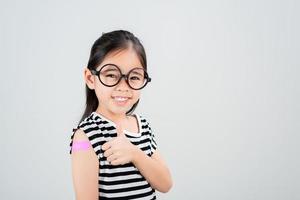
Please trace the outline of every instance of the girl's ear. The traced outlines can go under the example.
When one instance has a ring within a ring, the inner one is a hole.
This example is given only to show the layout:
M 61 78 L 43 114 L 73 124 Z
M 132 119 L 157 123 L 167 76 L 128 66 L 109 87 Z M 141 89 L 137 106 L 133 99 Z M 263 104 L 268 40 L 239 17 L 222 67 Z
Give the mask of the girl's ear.
M 94 86 L 95 82 L 95 76 L 91 74 L 91 71 L 87 68 L 85 68 L 84 71 L 84 78 L 86 83 L 90 90 L 91 88 L 91 90 L 95 89 L 95 84 Z

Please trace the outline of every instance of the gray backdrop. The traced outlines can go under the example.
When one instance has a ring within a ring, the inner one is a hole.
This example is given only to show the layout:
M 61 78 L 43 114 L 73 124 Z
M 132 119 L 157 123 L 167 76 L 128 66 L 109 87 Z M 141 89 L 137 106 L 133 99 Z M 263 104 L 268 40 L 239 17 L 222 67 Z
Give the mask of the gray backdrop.
M 160 151 L 168 163 L 173 176 L 174 186 L 168 194 L 158 194 L 159 199 L 252 200 L 293 200 L 300 199 L 299 118 L 300 107 L 299 54 L 300 39 L 299 18 L 300 2 L 295 0 L 262 0 L 240 1 L 233 0 L 187 1 L 20 1 L 1 1 L 0 8 L 1 35 L 0 42 L 1 73 L 0 77 L 1 93 L 1 120 L 0 195 L 3 200 L 32 199 L 74 199 L 69 151 L 69 141 L 72 128 L 76 126 L 84 107 L 84 92 L 83 69 L 87 63 L 91 45 L 102 33 L 118 29 L 125 29 L 131 31 L 140 38 L 147 52 L 149 71 L 154 81 L 143 91 L 141 102 L 137 111 L 149 119 L 157 136 Z

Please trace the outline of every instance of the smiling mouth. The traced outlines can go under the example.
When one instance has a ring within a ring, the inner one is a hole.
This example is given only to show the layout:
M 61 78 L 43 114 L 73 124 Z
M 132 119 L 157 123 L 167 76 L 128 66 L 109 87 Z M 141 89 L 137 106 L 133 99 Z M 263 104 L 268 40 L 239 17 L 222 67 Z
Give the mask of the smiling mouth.
M 116 97 L 112 97 L 117 103 L 122 105 L 126 103 L 127 103 L 127 102 L 130 98 L 129 97 L 115 96 Z
M 113 97 L 115 100 L 120 101 L 124 101 L 128 100 L 128 97 Z

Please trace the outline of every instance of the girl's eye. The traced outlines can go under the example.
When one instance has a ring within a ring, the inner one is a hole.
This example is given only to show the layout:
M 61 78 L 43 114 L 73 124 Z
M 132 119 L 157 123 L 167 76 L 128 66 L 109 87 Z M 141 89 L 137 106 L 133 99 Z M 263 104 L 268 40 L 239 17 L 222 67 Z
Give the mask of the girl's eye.
M 129 78 L 131 79 L 129 80 L 140 80 L 140 77 L 134 76 Z
M 107 74 L 106 77 L 111 78 L 116 78 L 117 76 L 113 74 Z

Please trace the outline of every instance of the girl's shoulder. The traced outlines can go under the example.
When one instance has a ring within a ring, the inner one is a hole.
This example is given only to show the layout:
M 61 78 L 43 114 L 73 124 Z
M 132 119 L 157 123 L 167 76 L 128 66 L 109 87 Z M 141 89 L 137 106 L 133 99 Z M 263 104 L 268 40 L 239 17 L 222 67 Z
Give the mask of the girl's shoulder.
M 92 113 L 81 121 L 76 128 L 73 129 L 73 132 L 79 129 L 83 130 L 83 132 L 87 133 L 95 131 L 100 129 L 102 131 L 107 131 L 109 132 L 114 129 L 114 123 L 107 119 L 103 116 L 95 112 L 92 112 Z M 148 117 L 143 114 L 137 113 L 132 114 L 133 118 L 135 116 L 140 123 L 142 129 L 145 130 L 145 129 L 151 132 L 152 131 L 150 122 L 148 119 Z
M 145 114 L 134 113 L 136 114 L 132 114 L 134 115 L 138 118 L 141 124 L 142 131 L 143 130 L 144 130 L 148 131 L 150 135 L 153 134 L 152 126 L 151 124 L 151 120 L 149 120 L 149 117 L 144 115 Z
M 136 113 L 134 113 L 133 116 L 136 116 L 139 121 L 140 121 L 142 125 L 146 126 L 150 126 L 150 121 L 149 123 L 148 117 L 142 114 Z
M 85 141 L 89 141 L 93 147 L 97 155 L 98 157 L 99 155 L 99 147 L 100 143 L 102 143 L 108 138 L 106 137 L 112 134 L 109 130 L 113 130 L 113 127 L 106 121 L 102 119 L 94 113 L 91 113 L 86 117 L 72 130 L 70 146 L 72 148 L 74 138 L 76 140 Z M 103 132 L 104 130 L 108 130 L 109 131 L 107 131 Z M 71 154 L 71 149 L 70 152 Z
M 92 113 L 82 120 L 78 125 L 76 129 L 81 129 L 85 132 L 86 132 L 90 130 L 94 130 L 91 128 L 97 126 L 101 125 L 105 126 L 109 124 L 110 123 L 106 120 L 102 118 L 94 112 L 92 112 Z
M 149 123 L 149 117 L 147 115 L 139 113 L 133 113 L 135 114 L 131 114 L 137 116 L 141 121 L 145 123 Z
M 149 156 L 150 155 L 151 156 L 157 148 L 156 136 L 155 136 L 156 134 L 151 127 L 151 123 L 149 122 L 148 117 L 143 116 L 145 115 L 135 114 L 140 118 L 141 126 L 143 127 L 141 127 L 146 136 L 147 137 L 149 138 L 150 152 Z

